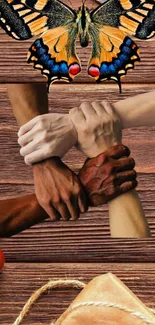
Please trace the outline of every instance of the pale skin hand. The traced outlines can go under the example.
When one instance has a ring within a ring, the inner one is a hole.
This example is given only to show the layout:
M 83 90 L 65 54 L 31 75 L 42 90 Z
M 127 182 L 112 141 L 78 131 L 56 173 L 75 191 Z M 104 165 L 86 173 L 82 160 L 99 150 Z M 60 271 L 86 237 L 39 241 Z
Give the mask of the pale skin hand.
M 24 158 L 26 164 L 30 165 L 34 163 L 38 162 L 53 156 L 57 156 L 62 158 L 76 143 L 77 140 L 77 136 L 75 128 L 68 114 L 49 113 L 49 114 L 40 115 L 34 118 L 30 121 L 22 126 L 19 131 L 18 134 L 19 137 L 18 142 L 22 148 L 21 147 L 20 153 Z
M 138 127 L 143 126 L 149 126 L 155 125 L 155 92 L 149 92 L 122 100 L 112 104 L 115 109 L 121 120 L 122 128 Z M 36 123 L 35 128 L 33 127 L 33 145 L 28 143 L 30 141 L 32 135 L 31 130 L 28 126 L 31 126 L 31 122 L 26 123 L 19 132 L 19 142 L 22 147 L 21 153 L 25 158 L 26 163 L 30 164 L 33 162 L 39 161 L 44 158 L 48 158 L 52 156 L 52 150 L 50 151 L 53 147 L 54 137 L 52 137 L 52 133 L 50 128 L 48 127 L 48 123 L 41 120 L 44 119 L 42 115 L 39 115 L 37 121 L 34 119 Z M 91 124 L 89 128 L 86 132 L 92 139 L 92 144 L 96 135 L 91 134 Z M 58 146 L 58 156 L 63 156 L 63 146 Z M 65 125 L 66 131 L 70 129 L 70 122 L 65 118 Z M 42 138 L 38 137 L 39 127 L 42 131 Z M 55 114 L 51 114 L 51 119 L 55 120 Z M 72 134 L 72 138 L 74 138 L 75 132 L 75 128 Z M 89 156 L 89 146 L 88 148 L 83 148 L 87 151 Z M 79 115 L 79 125 L 81 121 L 81 115 Z M 61 137 L 61 129 L 56 131 L 60 132 L 60 139 Z M 20 106 L 19 108 L 19 113 L 21 114 Z M 79 109 L 78 108 L 74 108 L 74 111 Z M 40 127 L 40 122 L 42 123 L 42 127 Z M 39 145 L 40 149 L 38 151 L 37 149 Z M 92 121 L 92 125 L 95 123 Z M 46 146 L 46 152 L 44 149 Z M 87 104 L 89 108 L 89 104 Z M 65 143 L 69 141 L 67 140 Z M 29 157 L 27 158 L 27 154 Z M 96 148 L 93 149 L 96 150 Z
M 90 158 L 95 157 L 110 147 L 117 144 L 121 144 L 122 132 L 120 119 L 110 105 L 106 102 L 101 103 L 99 102 L 94 102 L 90 104 L 86 102 L 81 104 L 79 108 L 75 108 L 71 109 L 69 113 L 72 121 L 75 127 L 77 132 L 78 140 L 76 147 L 86 155 Z
M 134 189 L 133 191 L 127 193 L 120 196 L 114 200 L 109 203 L 109 211 L 111 234 L 112 237 L 131 237 L 138 238 L 149 237 L 151 236 L 150 232 L 144 212 L 139 198 L 137 193 Z M 96 149 L 94 152 L 94 156 L 102 152 L 107 149 L 107 146 L 112 146 L 116 144 L 116 140 L 118 141 L 118 145 L 121 142 L 121 125 L 122 124 L 118 123 L 119 119 L 114 111 L 113 107 L 109 104 L 104 102 L 100 103 L 95 101 L 93 104 L 89 104 L 90 110 L 88 108 L 88 104 L 84 109 L 84 103 L 80 110 L 74 109 L 72 110 L 71 115 L 72 120 L 75 125 L 77 132 L 79 136 L 79 146 L 81 147 L 81 138 L 85 143 L 85 147 L 82 147 L 87 150 L 89 147 L 89 154 L 93 157 L 93 151 L 90 150 L 89 139 L 85 137 L 87 126 L 89 132 L 89 127 L 87 123 L 88 117 L 91 109 L 91 114 L 92 122 L 95 118 L 102 110 L 105 117 L 106 131 L 106 136 L 104 139 L 104 132 L 102 133 L 103 141 L 104 142 L 98 141 L 98 136 L 94 138 L 96 145 Z M 76 122 L 80 119 L 80 116 L 83 121 L 83 126 L 84 126 L 84 117 L 85 119 L 85 127 L 81 128 L 80 124 Z M 98 122 L 103 126 L 103 121 L 97 118 Z M 96 135 L 96 125 L 94 122 L 94 132 Z M 117 122 L 117 127 L 118 128 L 113 127 Z M 116 135 L 114 133 L 117 129 Z M 107 130 L 109 125 L 109 131 Z M 88 142 L 88 147 L 87 144 L 87 140 Z
M 54 157 L 37 164 L 33 165 L 33 169 L 35 188 L 37 198 L 39 203 L 47 213 L 52 220 L 56 220 L 62 218 L 63 220 L 67 220 L 71 218 L 74 220 L 78 218 L 80 214 L 86 211 L 87 207 L 83 193 L 83 189 L 78 180 L 76 175 L 66 166 L 62 163 L 57 166 L 57 159 Z M 8 87 L 8 92 L 13 111 L 16 118 L 19 126 L 21 126 L 37 116 L 48 113 L 48 100 L 46 86 L 43 84 L 9 84 Z M 51 201 L 49 198 L 49 194 L 51 191 L 52 183 L 55 188 L 55 175 L 57 179 L 57 186 L 58 196 L 55 204 L 55 197 L 51 196 Z M 64 196 L 66 193 L 67 201 L 63 201 L 61 193 L 63 191 Z M 69 181 L 70 183 L 70 187 L 73 191 L 72 193 L 68 192 Z M 63 173 L 63 189 L 60 181 L 62 178 Z M 44 190 L 44 194 L 48 193 L 48 198 L 46 198 L 46 195 L 43 196 L 43 188 Z M 68 215 L 66 215 L 66 211 L 70 211 Z

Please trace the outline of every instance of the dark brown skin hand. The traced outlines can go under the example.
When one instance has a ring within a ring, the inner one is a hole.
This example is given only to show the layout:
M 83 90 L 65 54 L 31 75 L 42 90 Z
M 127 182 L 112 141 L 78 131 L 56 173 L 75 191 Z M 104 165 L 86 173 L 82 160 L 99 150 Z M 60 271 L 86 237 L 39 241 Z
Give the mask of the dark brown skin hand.
M 24 230 L 29 228 L 34 225 L 43 221 L 49 217 L 39 204 L 35 195 L 36 194 L 33 194 L 22 197 L 20 197 L 12 199 L 1 200 L 0 203 L 0 237 L 9 237 L 14 235 Z
M 79 219 L 80 213 L 85 213 L 88 208 L 86 197 L 84 191 L 78 178 L 61 160 L 59 157 L 53 157 L 51 158 L 33 165 L 34 180 L 35 186 L 35 192 L 39 203 L 53 221 L 62 219 L 64 220 L 68 220 L 70 219 L 75 220 Z
M 91 159 L 87 159 L 84 165 L 79 173 L 79 178 L 84 188 L 88 198 L 90 206 L 97 206 L 105 204 L 116 197 L 133 189 L 137 186 L 136 172 L 133 168 L 135 167 L 135 163 L 133 158 L 129 157 L 131 151 L 126 147 L 122 145 L 118 145 L 108 149 L 108 150 L 96 157 Z

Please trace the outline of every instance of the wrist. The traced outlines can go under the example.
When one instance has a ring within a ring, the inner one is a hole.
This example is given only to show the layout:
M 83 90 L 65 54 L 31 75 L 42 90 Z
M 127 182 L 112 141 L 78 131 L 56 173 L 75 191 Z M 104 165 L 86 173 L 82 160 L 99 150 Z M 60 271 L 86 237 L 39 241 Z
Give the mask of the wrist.
M 33 171 L 41 169 L 50 164 L 50 167 L 54 166 L 52 167 L 54 167 L 59 163 L 61 162 L 61 158 L 57 156 L 53 156 L 53 157 L 48 158 L 40 161 L 36 163 L 35 163 L 32 165 Z
M 114 147 L 115 146 L 120 145 L 123 143 L 120 141 L 121 142 L 117 141 L 110 141 L 112 142 L 107 145 L 103 144 L 98 146 L 96 146 L 90 149 L 88 153 L 87 151 L 87 157 L 90 158 L 94 158 L 98 156 L 103 153 L 110 148 Z

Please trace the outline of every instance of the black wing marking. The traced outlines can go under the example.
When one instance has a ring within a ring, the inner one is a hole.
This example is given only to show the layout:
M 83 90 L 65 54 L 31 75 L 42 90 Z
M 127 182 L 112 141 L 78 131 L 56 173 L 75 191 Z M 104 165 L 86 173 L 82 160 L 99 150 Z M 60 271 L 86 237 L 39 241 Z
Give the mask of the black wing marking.
M 107 0 L 97 8 L 91 12 L 91 15 L 92 21 L 98 23 L 98 24 L 107 25 L 114 27 L 118 27 L 119 25 L 119 18 L 123 11 L 123 9 L 121 5 L 119 0 Z
M 155 0 L 107 0 L 96 9 L 91 12 L 91 17 L 93 22 L 98 24 L 107 25 L 119 28 L 125 32 L 134 36 L 140 39 L 147 39 L 153 37 L 155 32 Z
M 14 9 L 13 4 L 15 1 L 11 1 L 13 2 L 9 4 L 8 1 L 4 0 L 1 0 L 0 3 L 0 26 L 11 36 L 16 39 L 26 40 L 32 37 L 30 29 L 25 23 L 23 19 L 20 17 L 19 13 L 21 9 L 24 9 L 23 6 L 20 1 L 16 1 L 16 7 L 17 5 L 19 9 L 18 10 Z
M 62 25 L 66 25 L 70 20 L 72 22 L 76 16 L 76 12 L 71 8 L 62 2 L 58 0 L 21 0 L 25 5 L 32 9 L 39 11 L 44 15 L 48 16 L 49 17 L 48 21 L 50 28 L 54 28 Z
M 54 28 L 61 25 L 66 25 L 69 21 L 73 22 L 76 16 L 76 12 L 74 12 L 68 7 L 62 3 L 57 0 L 0 0 L 0 25 L 9 35 L 18 40 L 24 40 L 29 39 L 34 36 L 41 34 L 45 32 L 50 28 Z

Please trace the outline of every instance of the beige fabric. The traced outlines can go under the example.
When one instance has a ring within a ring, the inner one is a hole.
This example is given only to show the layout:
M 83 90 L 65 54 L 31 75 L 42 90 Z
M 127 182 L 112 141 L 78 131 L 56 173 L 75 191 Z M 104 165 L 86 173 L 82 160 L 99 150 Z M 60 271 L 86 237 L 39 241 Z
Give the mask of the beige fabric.
M 118 278 L 111 274 L 107 274 L 95 278 L 86 286 L 73 302 L 67 311 L 56 321 L 55 325 L 94 325 L 145 325 L 149 323 L 155 324 L 155 317 L 141 301 L 121 282 Z M 140 317 L 134 316 L 130 313 L 126 311 L 123 311 L 118 308 L 109 307 L 97 306 L 97 302 L 100 302 L 123 306 L 126 310 L 130 309 L 134 311 L 139 315 L 143 316 L 148 322 L 143 321 Z M 96 303 L 96 306 L 88 306 L 78 307 L 78 305 L 87 303 L 92 302 Z

